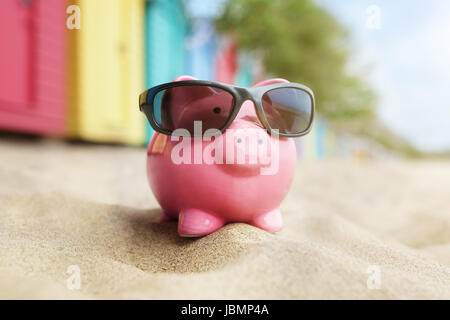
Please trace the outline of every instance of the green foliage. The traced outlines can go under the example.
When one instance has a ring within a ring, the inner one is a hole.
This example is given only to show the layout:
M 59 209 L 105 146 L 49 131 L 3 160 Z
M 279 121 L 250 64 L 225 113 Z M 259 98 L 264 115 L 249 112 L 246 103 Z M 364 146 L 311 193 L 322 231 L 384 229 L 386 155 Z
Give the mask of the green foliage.
M 216 25 L 219 32 L 235 34 L 239 48 L 252 52 L 262 58 L 265 69 L 268 73 L 307 85 L 315 92 L 318 112 L 330 120 L 338 122 L 352 120 L 369 121 L 374 118 L 375 95 L 362 79 L 349 74 L 347 70 L 347 62 L 349 58 L 348 43 L 348 37 L 345 29 L 326 11 L 311 0 L 230 0 L 227 4 L 223 13 L 216 21 Z

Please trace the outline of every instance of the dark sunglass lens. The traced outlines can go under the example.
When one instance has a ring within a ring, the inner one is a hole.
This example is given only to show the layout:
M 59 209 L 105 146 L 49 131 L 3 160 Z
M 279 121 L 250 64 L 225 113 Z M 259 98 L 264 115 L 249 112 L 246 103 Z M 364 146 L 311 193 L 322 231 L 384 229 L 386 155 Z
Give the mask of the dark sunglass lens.
M 291 134 L 296 134 L 301 133 L 307 130 L 311 124 L 313 109 L 313 104 L 311 96 L 306 91 L 296 88 L 276 88 L 265 93 L 262 98 L 262 104 L 266 118 L 272 129 L 278 129 L 280 133 Z
M 163 129 L 171 131 L 178 129 L 187 129 L 194 136 L 194 121 L 200 121 L 202 126 L 202 134 L 209 129 L 222 129 L 230 117 L 232 110 L 234 101 L 233 96 L 229 92 L 222 89 L 210 86 L 196 85 L 190 86 L 182 86 L 166 89 L 158 92 L 155 96 L 153 102 L 153 116 L 158 126 Z

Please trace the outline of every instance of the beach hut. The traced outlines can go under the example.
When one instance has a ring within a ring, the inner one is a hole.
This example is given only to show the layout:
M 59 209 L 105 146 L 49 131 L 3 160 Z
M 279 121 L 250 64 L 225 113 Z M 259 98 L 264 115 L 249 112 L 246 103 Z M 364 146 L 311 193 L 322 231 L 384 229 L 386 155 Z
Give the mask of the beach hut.
M 215 76 L 215 72 L 214 68 L 217 48 L 217 37 L 212 20 L 205 18 L 199 18 L 194 21 L 192 25 L 191 31 L 186 41 L 187 55 L 188 60 L 187 65 L 187 74 L 202 80 L 214 80 Z
M 252 58 L 250 54 L 243 53 L 239 53 L 238 64 L 238 68 L 235 77 L 234 83 L 239 86 L 246 87 L 250 87 L 253 83 L 253 78 L 254 78 L 253 74 L 254 70 L 252 60 Z
M 336 133 L 334 130 L 329 129 L 327 132 L 325 139 L 325 147 L 327 154 L 327 158 L 336 158 L 337 154 L 336 137 Z
M 65 2 L 57 0 L 37 0 L 33 1 L 1 0 L 0 6 L 0 129 L 45 134 L 62 134 L 64 129 L 65 49 Z
M 306 160 L 319 160 L 324 159 L 330 157 L 333 151 L 335 142 L 334 141 L 334 135 L 329 129 L 326 122 L 320 117 L 316 117 L 314 121 L 313 126 L 310 132 L 306 135 L 295 139 L 297 152 L 299 159 Z
M 216 59 L 215 66 L 215 80 L 221 82 L 225 83 L 234 84 L 235 82 L 236 73 L 238 69 L 238 53 L 236 43 L 232 37 L 225 37 L 221 39 L 221 40 Z
M 247 87 L 252 86 L 254 69 L 251 55 L 247 53 L 239 52 L 235 39 L 231 36 L 226 36 L 221 38 L 220 45 L 219 44 L 215 65 L 215 80 L 221 82 L 239 85 L 240 86 Z
M 146 86 L 148 88 L 163 83 L 172 81 L 176 77 L 187 73 L 186 60 L 186 47 L 185 40 L 187 36 L 189 24 L 184 8 L 180 0 L 154 0 L 146 2 L 145 14 L 145 22 Z M 152 132 L 151 127 L 147 124 L 147 140 L 151 138 Z
M 311 130 L 307 135 L 294 139 L 298 139 L 298 145 L 301 146 L 297 150 L 301 152 L 301 159 L 303 160 L 312 161 L 317 160 L 317 137 L 316 139 L 317 131 L 316 126 L 317 122 L 315 121 Z
M 144 57 L 143 53 L 144 25 L 144 0 L 130 0 L 126 1 L 118 0 L 83 0 L 75 1 L 71 0 L 68 5 L 74 4 L 79 6 L 81 14 L 81 29 L 68 30 L 69 40 L 69 68 L 68 72 L 69 94 L 69 136 L 95 141 L 140 144 L 144 143 L 144 118 L 138 110 L 137 102 L 139 93 L 144 90 Z
M 325 158 L 327 153 L 326 136 L 327 138 L 327 128 L 326 124 L 322 119 L 318 118 L 316 121 L 315 129 L 316 131 L 315 138 L 315 142 L 314 140 L 315 146 L 316 158 L 320 160 Z

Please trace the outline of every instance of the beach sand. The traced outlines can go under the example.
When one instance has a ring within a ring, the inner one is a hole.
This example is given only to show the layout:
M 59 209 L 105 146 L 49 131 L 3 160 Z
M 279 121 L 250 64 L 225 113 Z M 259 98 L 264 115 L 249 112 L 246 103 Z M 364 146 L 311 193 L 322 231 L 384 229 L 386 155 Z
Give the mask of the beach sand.
M 4 135 L 0 137 L 0 298 L 54 298 L 213 299 L 394 299 L 433 298 L 450 299 L 450 163 L 434 161 L 365 161 L 339 160 L 316 162 L 299 162 L 293 187 L 281 207 L 285 224 L 283 232 L 272 234 L 242 223 L 230 224 L 210 235 L 198 239 L 178 237 L 175 222 L 158 223 L 161 211 L 147 184 L 145 171 L 146 151 L 141 148 L 73 143 L 56 140 Z M 69 266 L 79 266 L 81 285 L 79 290 L 68 290 Z

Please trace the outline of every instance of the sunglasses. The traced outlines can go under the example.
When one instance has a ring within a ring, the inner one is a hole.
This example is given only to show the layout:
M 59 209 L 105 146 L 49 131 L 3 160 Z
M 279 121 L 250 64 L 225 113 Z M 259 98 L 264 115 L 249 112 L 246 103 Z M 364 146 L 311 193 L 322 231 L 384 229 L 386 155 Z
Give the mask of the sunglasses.
M 314 96 L 312 90 L 305 86 L 294 83 L 278 83 L 259 87 L 245 88 L 216 82 L 197 80 L 186 80 L 162 84 L 149 89 L 140 94 L 139 101 L 140 110 L 145 114 L 152 128 L 159 133 L 170 135 L 177 129 L 186 129 L 193 136 L 197 135 L 194 129 L 194 122 L 201 121 L 203 134 L 210 129 L 216 129 L 223 133 L 231 124 L 238 114 L 243 103 L 248 100 L 253 102 L 256 110 L 257 120 L 270 133 L 276 129 L 280 137 L 298 137 L 307 134 L 311 129 L 314 113 Z

